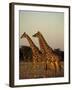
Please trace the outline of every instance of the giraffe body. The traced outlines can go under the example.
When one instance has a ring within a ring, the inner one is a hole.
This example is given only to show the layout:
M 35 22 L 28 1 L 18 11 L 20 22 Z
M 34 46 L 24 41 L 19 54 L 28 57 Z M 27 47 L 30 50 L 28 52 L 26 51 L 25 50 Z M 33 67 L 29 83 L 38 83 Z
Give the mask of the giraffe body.
M 31 38 L 25 33 L 20 37 L 22 38 L 26 38 L 28 41 L 30 45 L 30 47 L 32 50 L 32 55 L 33 67 L 33 77 L 36 77 L 36 71 L 35 71 L 37 66 L 37 62 L 42 62 L 43 61 L 43 57 L 42 54 L 38 48 L 33 42 Z
M 44 38 L 40 32 L 37 32 L 37 33 L 33 35 L 33 36 L 38 38 L 39 40 L 40 49 L 42 53 L 46 56 L 46 63 L 49 63 L 51 66 L 51 70 L 52 68 L 55 72 L 55 75 L 57 71 L 58 73 L 60 70 L 60 59 L 58 55 L 56 54 L 55 53 L 52 48 L 48 45 Z

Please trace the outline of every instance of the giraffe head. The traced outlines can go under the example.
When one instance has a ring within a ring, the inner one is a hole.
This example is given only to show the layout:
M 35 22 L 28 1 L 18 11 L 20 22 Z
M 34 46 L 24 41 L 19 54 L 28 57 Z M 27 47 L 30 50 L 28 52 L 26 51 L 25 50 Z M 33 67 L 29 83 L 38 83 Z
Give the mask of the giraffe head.
M 34 37 L 40 37 L 41 33 L 39 31 L 32 36 Z
M 21 37 L 22 38 L 23 38 L 27 36 L 26 32 L 24 32 Z

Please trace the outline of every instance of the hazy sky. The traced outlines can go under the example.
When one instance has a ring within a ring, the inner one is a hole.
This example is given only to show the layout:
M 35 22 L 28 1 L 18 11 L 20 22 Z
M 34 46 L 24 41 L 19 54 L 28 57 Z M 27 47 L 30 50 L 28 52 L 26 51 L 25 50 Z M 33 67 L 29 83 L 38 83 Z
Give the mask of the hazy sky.
M 19 18 L 20 22 L 19 26 L 20 30 L 20 36 L 25 32 L 29 35 L 35 44 L 39 47 L 38 39 L 31 36 L 38 31 L 40 31 L 43 35 L 48 44 L 54 49 L 55 48 L 61 48 L 59 49 L 64 50 L 64 13 L 58 12 L 60 13 L 54 12 L 42 12 L 28 11 L 20 11 L 19 14 Z M 24 38 L 25 39 L 20 39 L 20 47 L 21 45 L 25 45 L 29 46 L 29 45 L 28 41 Z

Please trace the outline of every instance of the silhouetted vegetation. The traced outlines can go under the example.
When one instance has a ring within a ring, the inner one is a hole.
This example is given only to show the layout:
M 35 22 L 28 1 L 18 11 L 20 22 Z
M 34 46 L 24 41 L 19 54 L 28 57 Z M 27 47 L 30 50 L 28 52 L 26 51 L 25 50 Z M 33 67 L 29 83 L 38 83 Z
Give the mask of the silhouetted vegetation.
M 58 48 L 53 50 L 55 51 L 55 53 L 59 55 L 61 57 L 61 61 L 64 61 L 64 51 L 62 51 Z
M 19 49 L 19 57 L 20 61 L 24 61 L 27 62 L 28 61 L 32 61 L 32 49 L 30 47 L 26 46 L 21 46 Z

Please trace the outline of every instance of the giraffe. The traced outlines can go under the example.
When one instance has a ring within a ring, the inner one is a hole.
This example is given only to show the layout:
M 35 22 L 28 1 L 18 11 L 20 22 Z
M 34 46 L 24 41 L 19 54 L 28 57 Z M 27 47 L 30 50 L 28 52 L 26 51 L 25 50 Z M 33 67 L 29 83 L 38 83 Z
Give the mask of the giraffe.
M 26 38 L 28 41 L 32 50 L 32 57 L 33 65 L 33 69 L 34 71 L 36 67 L 34 66 L 38 63 L 36 62 L 40 62 L 43 61 L 43 57 L 42 54 L 38 48 L 34 43 L 30 37 L 28 36 L 29 35 L 24 32 L 21 37 L 22 38 Z M 34 77 L 36 77 L 35 75 Z
M 59 72 L 61 68 L 61 66 L 60 66 L 60 58 L 54 51 L 47 43 L 42 34 L 38 31 L 36 34 L 33 35 L 33 37 L 37 37 L 39 39 L 40 50 L 42 52 L 42 54 L 44 54 L 46 56 L 46 63 L 50 63 L 52 66 L 51 68 L 54 69 L 55 72 L 55 77 L 57 72 Z M 52 67 L 53 67 L 53 68 Z
M 26 38 L 28 41 L 32 50 L 32 57 L 33 55 L 32 59 L 33 57 L 33 62 L 40 62 L 38 61 L 42 60 L 42 54 L 40 50 L 38 48 L 34 43 L 30 37 L 24 32 L 21 37 L 22 38 Z

